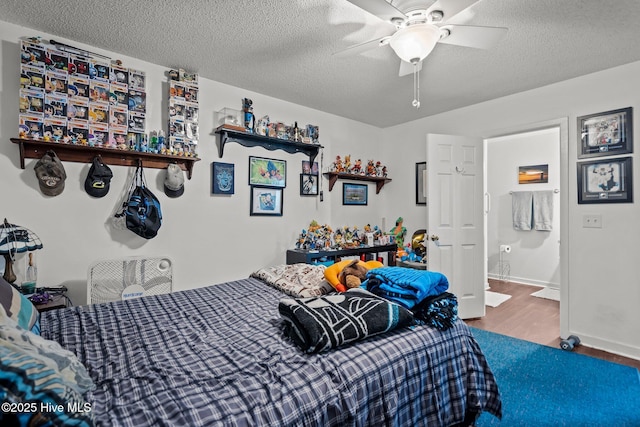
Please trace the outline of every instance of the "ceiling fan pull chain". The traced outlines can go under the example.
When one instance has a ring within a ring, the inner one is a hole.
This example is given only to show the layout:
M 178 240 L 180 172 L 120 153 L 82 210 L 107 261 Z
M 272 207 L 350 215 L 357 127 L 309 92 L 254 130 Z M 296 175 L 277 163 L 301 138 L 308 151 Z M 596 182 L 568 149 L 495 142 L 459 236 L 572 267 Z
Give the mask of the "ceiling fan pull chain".
M 414 99 L 412 103 L 413 106 L 417 109 L 419 109 L 420 105 L 420 100 L 419 79 L 419 71 L 417 67 L 418 63 L 417 61 L 413 63 L 414 68 L 413 72 L 414 84 Z

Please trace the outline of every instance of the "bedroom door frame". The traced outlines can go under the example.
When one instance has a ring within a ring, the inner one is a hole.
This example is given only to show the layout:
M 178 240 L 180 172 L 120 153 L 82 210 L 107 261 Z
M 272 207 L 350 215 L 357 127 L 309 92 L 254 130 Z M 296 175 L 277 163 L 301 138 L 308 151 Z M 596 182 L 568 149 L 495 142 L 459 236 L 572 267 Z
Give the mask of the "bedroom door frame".
M 559 262 L 560 276 L 560 336 L 566 338 L 569 334 L 569 288 L 570 284 L 568 263 L 569 257 L 569 240 L 568 236 L 569 228 L 568 222 L 569 202 L 569 172 L 570 168 L 568 151 L 569 139 L 568 116 L 555 119 L 488 132 L 482 136 L 484 140 L 484 187 L 485 195 L 487 194 L 486 179 L 486 160 L 487 140 L 507 136 L 533 132 L 551 128 L 559 128 L 560 169 L 560 191 L 559 195 L 560 205 L 560 258 Z M 488 261 L 487 256 L 488 250 L 485 246 L 485 281 L 488 280 Z M 487 241 L 487 207 L 485 207 L 484 223 L 485 235 L 485 245 Z

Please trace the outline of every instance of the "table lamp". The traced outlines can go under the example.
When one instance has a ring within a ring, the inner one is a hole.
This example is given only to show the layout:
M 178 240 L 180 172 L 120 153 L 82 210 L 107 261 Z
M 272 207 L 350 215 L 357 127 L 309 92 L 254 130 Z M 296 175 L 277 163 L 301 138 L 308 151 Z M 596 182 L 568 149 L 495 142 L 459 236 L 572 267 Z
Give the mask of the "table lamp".
M 5 259 L 5 269 L 3 278 L 15 287 L 14 283 L 17 278 L 13 270 L 13 263 L 16 253 L 31 252 L 42 248 L 43 246 L 38 236 L 30 230 L 24 227 L 9 223 L 5 217 L 3 224 L 0 224 L 0 255 L 3 255 Z

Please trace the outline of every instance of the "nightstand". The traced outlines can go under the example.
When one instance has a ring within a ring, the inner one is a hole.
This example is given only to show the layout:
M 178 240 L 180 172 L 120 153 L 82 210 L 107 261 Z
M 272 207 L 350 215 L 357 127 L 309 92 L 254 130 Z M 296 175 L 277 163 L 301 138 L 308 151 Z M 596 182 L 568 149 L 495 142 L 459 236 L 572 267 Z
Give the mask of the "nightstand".
M 42 312 L 56 309 L 67 308 L 67 299 L 66 295 L 62 294 L 51 294 L 51 300 L 45 303 L 39 304 L 34 303 L 34 305 L 39 312 Z

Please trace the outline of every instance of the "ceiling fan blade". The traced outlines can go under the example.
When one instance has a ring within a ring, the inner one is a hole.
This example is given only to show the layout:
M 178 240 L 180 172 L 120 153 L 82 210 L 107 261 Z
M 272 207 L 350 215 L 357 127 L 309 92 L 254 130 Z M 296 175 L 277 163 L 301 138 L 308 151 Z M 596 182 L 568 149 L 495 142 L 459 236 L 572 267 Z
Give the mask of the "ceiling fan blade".
M 392 18 L 399 18 L 406 19 L 406 15 L 384 0 L 346 0 L 349 2 L 374 15 L 385 21 L 391 21 Z
M 486 27 L 474 26 L 452 25 L 445 25 L 439 28 L 444 31 L 448 31 L 449 35 L 440 39 L 439 43 L 455 45 L 483 49 L 490 49 L 505 35 L 508 29 L 501 27 Z
M 427 10 L 427 15 L 433 11 L 438 10 L 443 12 L 443 22 L 448 20 L 459 13 L 481 0 L 438 0 L 430 6 Z
M 333 53 L 333 56 L 339 57 L 343 57 L 356 55 L 367 51 L 372 50 L 378 47 L 387 45 L 391 36 L 384 36 L 386 37 L 379 38 L 358 44 L 349 47 L 343 50 L 339 51 Z
M 400 63 L 399 76 L 403 76 L 408 75 L 413 73 L 414 69 L 414 65 L 405 61 L 400 60 Z M 416 71 L 420 71 L 422 69 L 422 65 L 423 61 L 419 61 L 416 66 L 417 67 Z

